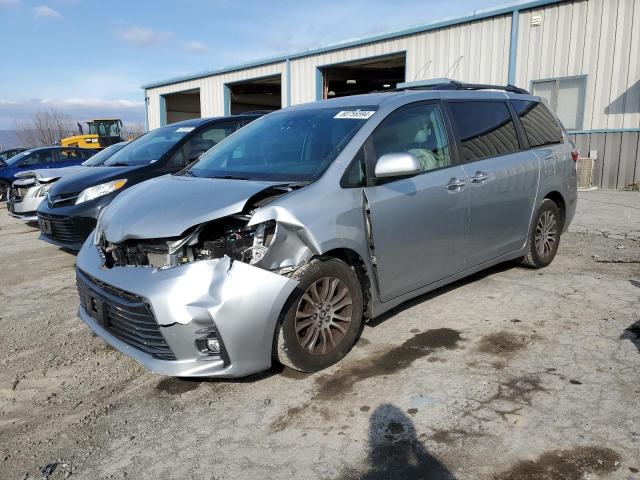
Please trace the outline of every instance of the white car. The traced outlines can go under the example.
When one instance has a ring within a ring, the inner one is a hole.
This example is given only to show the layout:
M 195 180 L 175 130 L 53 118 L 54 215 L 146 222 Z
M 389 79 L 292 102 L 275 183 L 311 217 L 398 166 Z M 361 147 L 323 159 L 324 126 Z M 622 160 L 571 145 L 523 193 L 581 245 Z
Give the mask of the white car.
M 86 167 L 93 167 L 101 165 L 116 152 L 124 146 L 126 141 L 113 145 L 101 151 L 80 165 L 54 169 L 50 168 L 21 172 L 16 174 L 17 179 L 12 184 L 7 196 L 7 208 L 11 216 L 29 222 L 37 221 L 37 208 L 44 199 L 52 184 L 61 178 L 82 170 Z

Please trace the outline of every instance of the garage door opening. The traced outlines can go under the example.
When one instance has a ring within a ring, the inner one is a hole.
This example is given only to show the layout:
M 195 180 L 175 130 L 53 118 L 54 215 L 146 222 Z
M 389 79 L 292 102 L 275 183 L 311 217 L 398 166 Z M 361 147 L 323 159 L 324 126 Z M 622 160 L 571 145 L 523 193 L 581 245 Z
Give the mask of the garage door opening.
M 282 108 L 282 90 L 281 75 L 274 76 L 251 80 L 227 85 L 229 96 L 229 111 L 231 115 L 238 114 L 250 111 L 272 111 Z
M 201 118 L 200 93 L 200 89 L 194 89 L 177 93 L 164 95 L 166 114 L 166 124 L 169 124 L 185 120 L 197 118 Z
M 322 93 L 324 99 L 367 93 L 395 88 L 396 84 L 405 81 L 405 75 L 406 55 L 403 53 L 354 61 L 321 68 L 322 82 Z

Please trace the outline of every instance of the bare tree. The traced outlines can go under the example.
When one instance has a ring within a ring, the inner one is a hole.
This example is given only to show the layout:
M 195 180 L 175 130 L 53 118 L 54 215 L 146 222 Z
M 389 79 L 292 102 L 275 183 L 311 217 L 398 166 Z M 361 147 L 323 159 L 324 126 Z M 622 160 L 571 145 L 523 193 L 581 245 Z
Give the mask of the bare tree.
M 145 128 L 143 122 L 139 122 L 135 123 L 128 123 L 123 126 L 121 136 L 125 140 L 132 140 L 139 137 L 145 133 Z
M 36 147 L 56 145 L 62 138 L 75 134 L 75 124 L 70 117 L 58 110 L 52 109 L 35 112 L 31 119 L 25 121 L 17 122 L 15 129 L 22 146 L 29 147 Z

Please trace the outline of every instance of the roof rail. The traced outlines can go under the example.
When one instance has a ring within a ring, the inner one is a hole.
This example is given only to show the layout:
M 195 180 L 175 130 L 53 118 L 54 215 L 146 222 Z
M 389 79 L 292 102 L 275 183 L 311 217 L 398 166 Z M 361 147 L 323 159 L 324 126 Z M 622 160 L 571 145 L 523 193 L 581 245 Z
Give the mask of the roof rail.
M 421 81 L 397 83 L 395 91 L 408 90 L 501 90 L 513 93 L 531 95 L 527 90 L 509 84 L 507 85 L 495 85 L 485 84 L 465 83 L 453 80 L 445 79 L 434 79 Z

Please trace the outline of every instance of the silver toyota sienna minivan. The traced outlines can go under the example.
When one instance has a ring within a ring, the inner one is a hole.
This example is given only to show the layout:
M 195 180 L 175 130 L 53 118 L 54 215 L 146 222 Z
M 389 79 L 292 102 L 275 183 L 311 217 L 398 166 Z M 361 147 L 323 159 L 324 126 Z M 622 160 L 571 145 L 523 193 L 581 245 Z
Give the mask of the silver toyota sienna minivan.
M 120 194 L 101 215 L 93 235 L 86 241 L 77 258 L 77 282 L 80 295 L 79 316 L 99 337 L 157 374 L 187 377 L 234 377 L 269 369 L 274 360 L 301 371 L 320 371 L 348 354 L 364 322 L 409 299 L 503 261 L 518 259 L 527 266 L 541 268 L 553 261 L 561 236 L 573 217 L 577 199 L 575 151 L 560 123 L 539 99 L 515 87 L 493 87 L 447 82 L 426 87 L 340 98 L 292 107 L 266 115 L 225 139 L 182 172 L 143 182 Z

